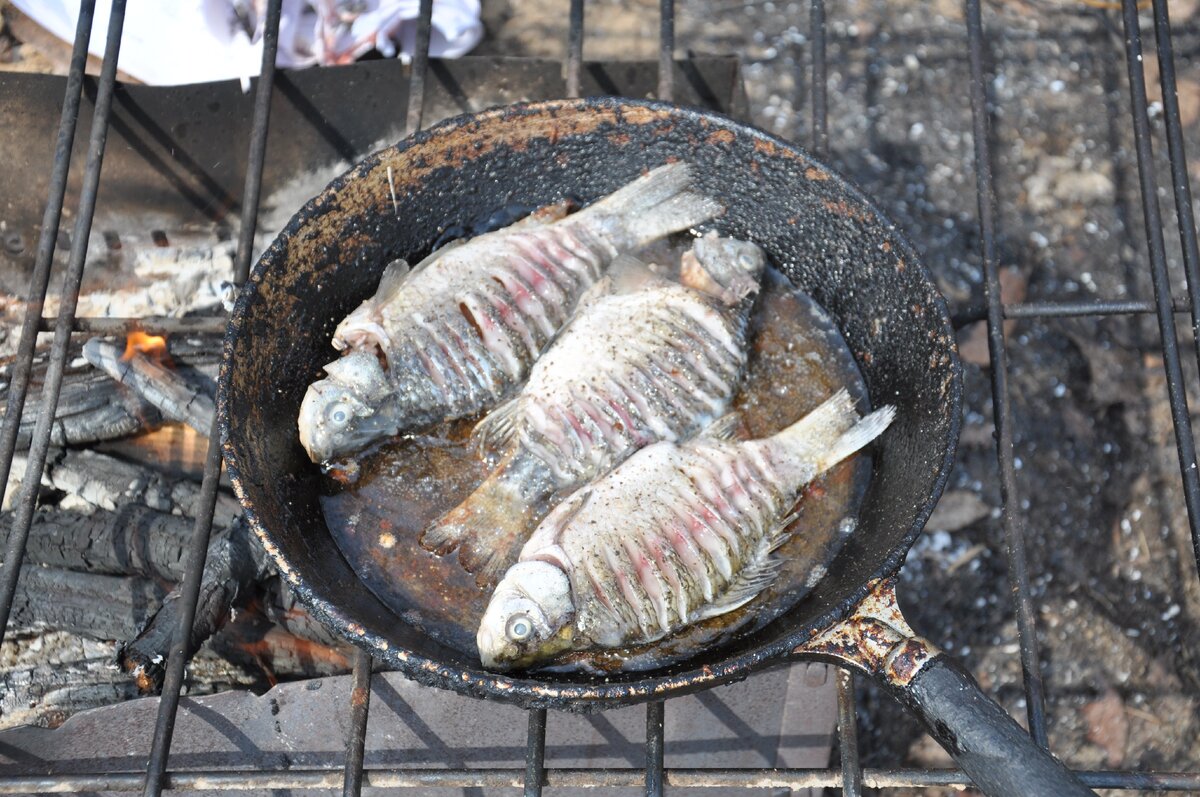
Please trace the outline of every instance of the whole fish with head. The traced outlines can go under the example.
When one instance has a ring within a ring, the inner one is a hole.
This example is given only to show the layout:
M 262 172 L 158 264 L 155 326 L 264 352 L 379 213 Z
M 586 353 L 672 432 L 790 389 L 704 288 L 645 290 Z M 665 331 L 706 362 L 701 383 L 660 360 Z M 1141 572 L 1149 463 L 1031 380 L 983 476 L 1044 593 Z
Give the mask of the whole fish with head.
M 614 193 L 573 214 L 549 219 L 536 214 L 512 226 L 440 248 L 410 270 L 401 260 L 386 268 L 377 292 L 339 324 L 332 345 L 349 353 L 326 367 L 327 376 L 309 386 L 298 419 L 300 441 L 313 461 L 326 461 L 355 452 L 377 440 L 425 424 L 464 417 L 495 405 L 528 375 L 530 366 L 570 315 L 581 295 L 598 279 L 620 252 L 633 250 L 666 235 L 700 224 L 722 211 L 720 204 L 689 189 L 691 177 L 688 165 L 677 163 L 657 168 Z
M 726 413 L 746 361 L 746 321 L 767 259 L 754 243 L 719 237 L 715 232 L 698 239 L 682 259 L 681 282 L 653 275 L 632 257 L 617 265 L 583 297 L 573 318 L 531 370 L 529 380 L 515 398 L 493 411 L 475 430 L 484 445 L 505 451 L 500 464 L 473 494 L 426 530 L 421 544 L 442 555 L 458 548 L 460 561 L 484 585 L 491 585 L 512 561 L 553 494 L 591 481 L 642 447 L 659 440 L 678 441 L 694 435 Z
M 894 419 L 894 407 L 887 406 L 861 419 L 844 389 L 793 425 L 766 439 L 738 442 L 724 440 L 726 428 L 682 444 L 660 442 L 642 449 L 601 479 L 573 493 L 541 523 L 493 593 L 478 630 L 477 643 L 484 666 L 502 670 L 531 667 L 565 651 L 611 648 L 653 642 L 690 625 L 744 606 L 773 582 L 783 561 L 774 552 L 787 540 L 792 508 L 803 485 L 878 437 Z

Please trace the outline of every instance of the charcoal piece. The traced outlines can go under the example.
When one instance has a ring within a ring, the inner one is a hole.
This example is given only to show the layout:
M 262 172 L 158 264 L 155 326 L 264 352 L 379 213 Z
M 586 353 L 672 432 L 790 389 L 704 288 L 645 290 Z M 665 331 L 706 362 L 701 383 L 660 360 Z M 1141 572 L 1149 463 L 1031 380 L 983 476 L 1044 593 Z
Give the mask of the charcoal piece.
M 166 418 L 184 423 L 206 435 L 211 429 L 215 408 L 212 396 L 214 387 L 208 379 L 189 379 L 185 371 L 165 367 L 139 352 L 126 357 L 122 345 L 94 337 L 83 346 L 83 356 L 94 366 L 133 392 L 139 399 L 152 405 Z
M 33 565 L 22 568 L 12 612 L 12 622 L 15 628 L 38 626 L 67 631 L 97 639 L 120 640 L 135 634 L 154 613 L 166 592 L 165 588 L 150 579 L 77 572 L 70 570 Z

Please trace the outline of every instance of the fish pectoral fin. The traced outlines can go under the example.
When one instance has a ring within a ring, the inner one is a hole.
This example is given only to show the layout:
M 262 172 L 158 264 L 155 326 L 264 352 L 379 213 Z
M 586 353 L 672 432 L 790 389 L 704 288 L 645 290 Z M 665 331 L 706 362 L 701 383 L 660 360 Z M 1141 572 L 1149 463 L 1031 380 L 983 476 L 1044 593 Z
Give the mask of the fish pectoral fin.
M 765 546 L 761 546 L 758 558 L 747 565 L 729 585 L 727 589 L 710 604 L 702 608 L 691 618 L 691 622 L 697 622 L 727 613 L 743 606 L 755 598 L 776 580 L 782 568 L 784 560 L 770 555 L 770 550 Z
M 381 303 L 385 303 L 400 289 L 401 285 L 412 271 L 404 258 L 398 258 L 385 267 L 375 294 Z
M 741 431 L 741 414 L 735 411 L 726 414 L 717 419 L 700 433 L 700 437 L 717 440 L 728 441 L 739 439 Z
M 645 262 L 629 254 L 620 254 L 614 260 L 610 266 L 605 279 L 600 282 L 608 281 L 604 293 L 611 294 L 632 293 L 643 289 L 649 280 L 662 280 L 650 268 Z
M 472 432 L 472 441 L 480 451 L 506 449 L 510 447 L 516 434 L 516 420 L 519 409 L 519 396 L 501 404 L 477 423 Z

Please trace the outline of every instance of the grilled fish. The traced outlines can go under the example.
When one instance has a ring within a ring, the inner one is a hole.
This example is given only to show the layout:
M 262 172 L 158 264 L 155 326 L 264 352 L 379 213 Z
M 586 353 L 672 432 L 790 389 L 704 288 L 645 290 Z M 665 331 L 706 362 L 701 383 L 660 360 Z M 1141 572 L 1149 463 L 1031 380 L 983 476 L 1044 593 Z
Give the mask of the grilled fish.
M 746 361 L 745 331 L 748 312 L 757 293 L 766 255 L 755 244 L 710 234 L 698 239 L 683 259 L 681 283 L 655 276 L 631 258 L 590 289 L 566 328 L 533 367 L 528 382 L 514 399 L 494 411 L 475 429 L 484 446 L 505 451 L 501 464 L 468 499 L 427 529 L 421 541 L 428 548 L 443 555 L 458 547 L 461 564 L 484 585 L 492 585 L 516 556 L 521 540 L 530 533 L 551 494 L 590 482 L 640 448 L 660 440 L 676 441 L 693 436 L 726 412 Z M 620 284 L 631 282 L 640 273 L 645 276 L 633 290 L 623 291 Z
M 717 202 L 689 190 L 691 170 L 683 163 L 662 166 L 583 210 L 554 221 L 538 217 L 436 251 L 409 271 L 401 260 L 386 269 L 377 291 L 337 327 L 332 344 L 349 354 L 326 367 L 327 376 L 311 385 L 303 401 L 298 421 L 300 439 L 311 459 L 318 462 L 353 453 L 374 441 L 427 423 L 464 417 L 493 406 L 525 379 L 533 362 L 569 316 L 582 294 L 600 277 L 619 252 L 635 249 L 663 236 L 704 222 L 723 210 Z
M 575 492 L 541 523 L 493 593 L 477 633 L 477 643 L 484 666 L 502 670 L 532 666 L 562 651 L 607 648 L 652 642 L 702 620 L 729 612 L 748 603 L 775 580 L 783 561 L 773 553 L 784 542 L 797 494 L 806 483 L 879 436 L 893 420 L 894 408 L 887 406 L 861 419 L 844 389 L 792 426 L 767 439 L 732 442 L 723 428 L 683 444 L 660 442 L 644 448 L 599 480 Z

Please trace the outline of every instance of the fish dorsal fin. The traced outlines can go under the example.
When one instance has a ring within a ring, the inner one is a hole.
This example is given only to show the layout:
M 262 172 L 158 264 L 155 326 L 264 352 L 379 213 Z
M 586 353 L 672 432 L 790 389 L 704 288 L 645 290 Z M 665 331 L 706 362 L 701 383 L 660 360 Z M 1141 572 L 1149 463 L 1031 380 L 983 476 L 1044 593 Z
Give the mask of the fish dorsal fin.
M 499 405 L 477 423 L 472 432 L 472 439 L 480 451 L 507 449 L 512 443 L 516 433 L 516 420 L 519 409 L 519 395 Z
M 532 211 L 522 218 L 509 225 L 506 229 L 526 230 L 552 224 L 566 217 L 572 206 L 572 202 L 566 198 L 557 202 L 542 206 Z
M 397 258 L 384 268 L 376 294 L 379 299 L 384 300 L 393 296 L 407 277 L 412 271 L 407 261 L 402 258 Z
M 739 439 L 741 430 L 741 416 L 739 412 L 734 411 L 726 414 L 717 419 L 700 433 L 701 437 L 715 440 L 732 441 Z

